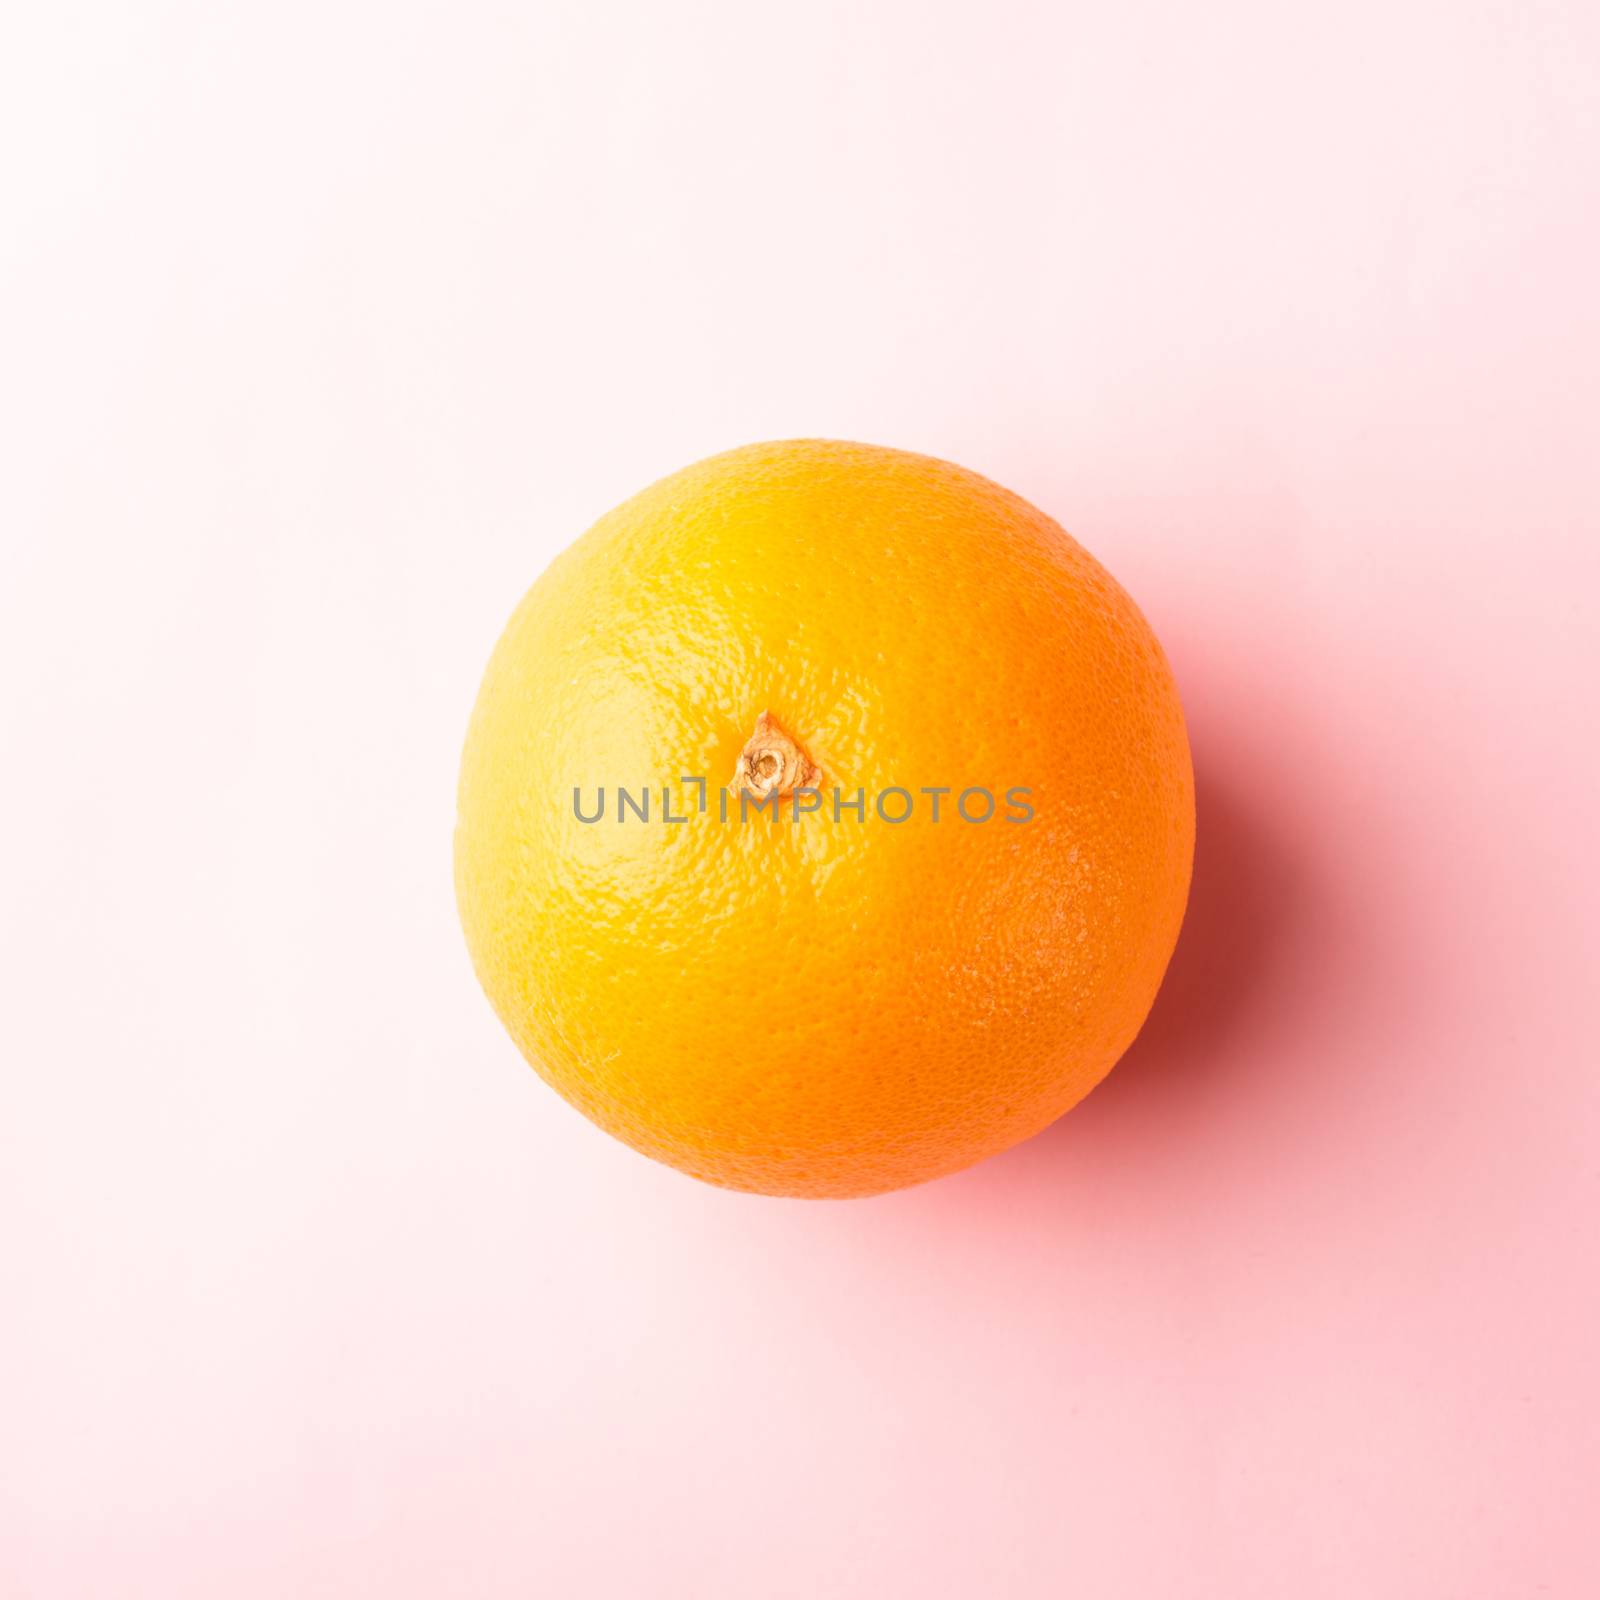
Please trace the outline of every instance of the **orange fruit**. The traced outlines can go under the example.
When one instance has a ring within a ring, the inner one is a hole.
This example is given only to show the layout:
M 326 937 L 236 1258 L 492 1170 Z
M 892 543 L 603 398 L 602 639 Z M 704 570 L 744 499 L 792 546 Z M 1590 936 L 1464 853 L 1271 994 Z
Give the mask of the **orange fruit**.
M 779 1195 L 858 1197 L 960 1170 L 1041 1130 L 1097 1084 L 1137 1035 L 1178 938 L 1190 878 L 1194 829 L 1192 768 L 1179 697 L 1158 641 L 1127 593 L 1051 519 L 1009 491 L 946 461 L 862 444 L 807 440 L 748 446 L 683 469 L 615 508 L 550 565 L 516 610 L 488 665 L 465 742 L 454 852 L 459 909 L 479 981 L 519 1048 L 546 1080 L 596 1123 L 644 1153 L 718 1185 Z

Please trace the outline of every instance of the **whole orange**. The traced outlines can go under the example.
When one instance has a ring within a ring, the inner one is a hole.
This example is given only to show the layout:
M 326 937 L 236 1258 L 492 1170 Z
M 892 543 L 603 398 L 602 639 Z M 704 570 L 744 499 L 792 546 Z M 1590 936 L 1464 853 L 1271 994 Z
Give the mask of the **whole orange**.
M 1126 592 L 1051 519 L 1009 491 L 947 461 L 861 444 L 809 440 L 749 446 L 685 468 L 611 511 L 551 565 L 517 608 L 489 663 L 465 741 L 455 847 L 458 907 L 481 985 L 520 1049 L 546 1080 L 600 1126 L 647 1154 L 715 1184 L 778 1195 L 859 1197 L 949 1174 L 1035 1134 L 1099 1083 L 1138 1033 L 1179 935 L 1195 837 L 1192 768 L 1179 696 L 1158 641 Z

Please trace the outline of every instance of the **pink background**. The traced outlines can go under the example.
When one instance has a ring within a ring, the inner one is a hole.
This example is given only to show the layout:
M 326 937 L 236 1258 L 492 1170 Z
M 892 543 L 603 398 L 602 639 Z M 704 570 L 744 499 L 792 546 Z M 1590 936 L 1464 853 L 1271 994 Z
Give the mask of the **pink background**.
M 1000 4 L 113 4 L 13 7 L 0 50 L 1 747 L 0 1590 L 8 1597 L 1037 1597 L 1592 1597 L 1600 1588 L 1594 1517 L 1600 1460 L 1595 687 L 1600 475 L 1600 11 L 1584 0 Z M 848 436 L 948 455 L 1016 487 L 1068 524 L 1136 593 L 1169 646 L 1190 710 L 1201 792 L 1198 871 L 1188 928 L 1146 1036 L 1092 1101 L 1032 1144 L 951 1181 L 871 1202 L 808 1205 L 723 1194 L 651 1165 L 591 1129 L 527 1072 L 475 988 L 454 919 L 449 864 L 455 760 L 479 670 L 509 609 L 552 554 L 613 502 L 685 461 L 749 439 Z

